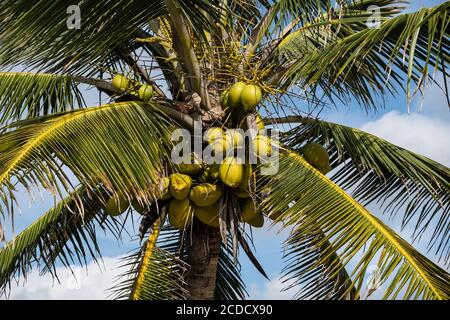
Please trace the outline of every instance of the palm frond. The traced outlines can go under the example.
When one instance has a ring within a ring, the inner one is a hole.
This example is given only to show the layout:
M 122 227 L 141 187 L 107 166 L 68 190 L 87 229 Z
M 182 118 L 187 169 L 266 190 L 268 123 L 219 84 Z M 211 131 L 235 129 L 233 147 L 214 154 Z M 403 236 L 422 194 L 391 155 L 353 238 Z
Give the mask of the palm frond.
M 14 201 L 15 181 L 26 188 L 35 185 L 39 185 L 59 195 L 72 189 L 72 182 L 67 176 L 67 171 L 60 168 L 69 169 L 80 183 L 87 186 L 94 186 L 101 184 L 112 192 L 119 190 L 123 191 L 130 197 L 150 201 L 149 187 L 153 184 L 161 167 L 161 160 L 167 158 L 172 125 L 154 104 L 124 102 L 83 109 L 22 121 L 14 124 L 13 130 L 0 135 L 0 144 L 5 147 L 0 156 L 0 184 L 2 188 L 1 197 L 6 208 Z
M 284 289 L 299 288 L 293 299 L 300 299 L 298 300 L 309 299 L 316 300 L 320 299 L 331 300 L 355 300 L 360 298 L 353 286 L 353 282 L 346 270 L 342 265 L 339 256 L 332 247 L 329 241 L 323 241 L 325 235 L 319 229 L 315 232 L 310 234 L 304 235 L 295 232 L 286 240 L 284 248 L 285 252 L 284 258 L 287 264 L 282 272 L 283 275 L 282 280 L 290 284 Z M 320 262 L 311 267 L 312 261 L 320 261 Z M 339 272 L 334 272 L 337 268 Z M 320 246 L 316 245 L 320 242 Z
M 265 14 L 253 28 L 248 39 L 249 52 L 253 53 L 257 46 L 267 37 L 266 41 L 271 41 L 271 34 L 279 35 L 283 29 L 290 25 L 292 29 L 297 25 L 302 25 L 318 17 L 323 12 L 330 8 L 331 4 L 329 0 L 309 0 L 305 1 L 295 0 L 282 0 L 278 1 L 274 1 L 267 4 L 267 9 Z
M 112 296 L 116 299 L 147 300 L 186 299 L 187 294 L 184 277 L 189 267 L 178 254 L 177 250 L 172 250 L 172 244 L 178 242 L 179 235 L 173 234 L 173 230 L 165 227 L 161 229 L 159 219 L 154 225 L 148 239 L 138 251 L 129 256 L 124 258 L 122 267 L 129 269 L 119 277 L 117 283 L 111 288 Z M 160 231 L 161 231 L 165 238 L 159 240 Z M 163 249 L 166 245 L 170 251 Z M 165 239 L 169 235 L 175 236 Z M 170 242 L 169 246 L 166 241 Z
M 131 299 L 136 300 L 174 299 L 183 299 L 187 296 L 184 276 L 188 269 L 186 264 L 174 254 L 159 248 L 155 246 L 158 233 L 154 231 L 147 242 L 145 253 L 131 295 Z
M 220 300 L 244 300 L 248 294 L 246 290 L 244 282 L 241 275 L 240 265 L 238 261 L 235 262 L 233 257 L 232 242 L 231 234 L 228 237 L 228 245 L 222 243 L 219 255 L 217 271 L 215 299 Z
M 35 221 L 10 242 L 0 249 L 0 292 L 6 294 L 9 286 L 15 277 L 18 282 L 20 277 L 26 278 L 35 263 L 42 273 L 49 272 L 55 277 L 57 277 L 55 265 L 58 260 L 67 268 L 73 263 L 86 264 L 89 255 L 95 262 L 100 256 L 100 249 L 97 242 L 97 226 L 110 230 L 117 238 L 120 230 L 114 221 L 108 221 L 106 216 L 103 212 L 102 196 L 100 190 L 96 193 L 90 192 L 84 187 L 80 187 Z
M 291 45 L 283 45 L 284 52 L 291 51 L 291 57 L 283 62 L 276 82 L 284 88 L 297 84 L 309 89 L 314 94 L 319 87 L 327 96 L 343 99 L 355 97 L 365 105 L 376 107 L 375 94 L 388 92 L 396 94 L 395 84 L 403 84 L 406 77 L 405 88 L 409 101 L 412 95 L 423 90 L 430 80 L 430 74 L 440 71 L 448 75 L 445 65 L 449 63 L 449 31 L 448 27 L 450 20 L 448 2 L 430 9 L 424 8 L 417 12 L 399 15 L 382 22 L 378 28 L 368 28 L 365 24 L 368 17 L 363 15 L 356 19 L 350 15 L 348 23 L 345 18 L 318 23 L 310 27 L 303 32 L 299 32 L 288 41 Z M 412 83 L 417 85 L 412 93 Z M 309 31 L 318 28 L 319 32 Z
M 260 187 L 271 184 L 272 192 L 262 205 L 266 212 L 272 213 L 284 211 L 280 218 L 289 227 L 293 225 L 296 235 L 289 240 L 300 242 L 302 237 L 314 234 L 319 227 L 326 236 L 315 244 L 320 247 L 326 241 L 330 242 L 332 250 L 323 251 L 320 259 L 309 263 L 309 268 L 301 265 L 296 269 L 290 269 L 288 273 L 298 272 L 302 274 L 320 265 L 337 251 L 342 262 L 342 266 L 335 266 L 329 274 L 336 275 L 359 253 L 358 261 L 350 275 L 353 281 L 352 285 L 359 296 L 368 267 L 373 262 L 379 269 L 380 283 L 388 286 L 383 298 L 448 299 L 450 295 L 450 275 L 437 265 L 419 253 L 413 247 L 326 177 L 312 167 L 300 156 L 292 152 L 280 156 L 279 174 L 274 177 L 262 177 Z M 305 290 L 311 289 L 311 284 L 303 282 Z
M 70 3 L 60 0 L 51 2 L 41 1 L 18 2 L 10 0 L 1 2 L 0 9 L 0 37 L 2 44 L 0 51 L 0 64 L 5 65 L 13 65 L 24 64 L 31 67 L 51 67 L 58 70 L 67 70 L 84 69 L 88 66 L 93 66 L 106 57 L 120 44 L 127 43 L 136 31 L 152 19 L 164 14 L 165 10 L 163 1 L 146 0 L 132 1 L 118 1 L 114 2 L 90 0 L 79 3 L 81 15 L 81 29 L 68 29 L 67 21 L 70 17 L 67 10 Z
M 317 142 L 327 146 L 331 158 L 332 166 L 335 170 L 331 179 L 345 189 L 350 191 L 354 197 L 365 205 L 372 203 L 378 203 L 393 216 L 403 210 L 403 226 L 414 225 L 416 239 L 420 237 L 430 226 L 435 228 L 431 238 L 430 249 L 433 245 L 447 263 L 450 252 L 450 188 L 450 169 L 432 160 L 392 144 L 387 141 L 360 130 L 329 122 L 317 120 L 311 121 L 303 120 L 306 122 L 290 131 L 285 138 L 288 145 L 297 150 L 305 142 Z
M 62 112 L 82 107 L 85 105 L 82 95 L 73 79 L 69 76 L 65 75 L 37 73 L 13 72 L 0 72 L 0 103 L 1 107 L 0 122 L 1 126 L 16 120 L 54 113 Z

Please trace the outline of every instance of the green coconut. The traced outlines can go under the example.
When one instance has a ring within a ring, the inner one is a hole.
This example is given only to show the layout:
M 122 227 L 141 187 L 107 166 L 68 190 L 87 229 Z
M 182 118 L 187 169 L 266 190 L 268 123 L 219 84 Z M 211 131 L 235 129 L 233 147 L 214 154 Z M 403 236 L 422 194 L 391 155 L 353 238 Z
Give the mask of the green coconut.
M 272 151 L 272 147 L 271 143 L 270 138 L 264 135 L 257 135 L 253 141 L 252 140 L 253 146 L 253 150 L 255 154 L 259 157 L 268 157 L 271 155 Z
M 259 212 L 257 210 L 254 203 L 253 199 L 249 198 L 245 198 L 247 199 L 240 199 L 241 219 L 244 222 L 248 223 L 253 220 L 252 219 L 256 217 Z
M 175 228 L 179 230 L 183 230 L 189 225 L 192 218 L 192 214 L 193 210 L 190 200 L 187 198 L 180 200 L 174 199 L 170 200 L 168 217 L 169 219 L 169 223 Z
M 170 191 L 172 195 L 175 199 L 180 200 L 185 199 L 189 194 L 192 184 L 192 179 L 189 175 L 177 173 L 175 173 L 170 175 L 169 180 L 170 178 Z
M 189 196 L 190 199 L 195 205 L 200 207 L 209 206 L 216 202 L 221 198 L 222 194 L 222 187 L 214 184 L 207 183 L 203 183 L 192 187 Z
M 114 195 L 107 201 L 105 209 L 106 213 L 111 216 L 118 216 L 125 212 L 128 208 L 130 204 L 128 200 L 123 194 L 119 192 Z
M 207 225 L 216 228 L 220 227 L 219 226 L 219 204 L 220 203 L 216 202 L 211 205 L 207 206 L 194 206 L 194 214 L 197 219 L 203 223 Z
M 228 154 L 233 147 L 233 143 L 229 138 L 225 137 L 224 138 L 215 140 L 211 143 L 210 144 L 211 149 L 213 150 L 215 155 L 224 155 Z
M 229 88 L 228 98 L 228 102 L 231 107 L 239 107 L 241 104 L 241 93 L 245 86 L 246 86 L 245 83 L 241 82 L 238 82 L 231 86 L 230 90 Z
M 191 175 L 196 175 L 201 173 L 204 169 L 202 161 L 199 158 L 194 152 L 183 157 L 182 160 L 183 163 L 177 165 L 177 168 L 180 173 Z
M 150 85 L 145 84 L 139 87 L 138 94 L 139 98 L 144 101 L 147 101 L 151 99 L 153 95 L 153 87 Z
M 317 169 L 324 174 L 328 173 L 331 169 L 328 152 L 323 146 L 317 143 L 308 143 L 301 148 L 301 152 L 308 163 L 310 163 L 313 167 Z
M 257 213 L 256 216 L 249 220 L 247 223 L 254 227 L 259 228 L 263 227 L 264 223 L 264 218 L 263 214 L 259 213 Z
M 224 137 L 224 133 L 221 127 L 211 127 L 205 131 L 204 136 L 205 140 L 209 143 L 212 143 L 217 140 L 222 140 Z
M 219 169 L 219 176 L 222 182 L 226 185 L 232 188 L 238 187 L 241 183 L 242 179 L 244 175 L 244 168 L 243 164 L 239 164 L 237 158 L 233 157 L 226 157 L 223 161 Z
M 247 110 L 252 110 L 261 102 L 262 98 L 262 94 L 261 90 L 258 86 L 250 84 L 242 88 L 241 92 L 240 101 L 241 105 Z
M 119 74 L 113 77 L 112 84 L 115 89 L 121 92 L 125 92 L 127 89 L 129 84 L 129 80 L 124 75 L 120 74 Z

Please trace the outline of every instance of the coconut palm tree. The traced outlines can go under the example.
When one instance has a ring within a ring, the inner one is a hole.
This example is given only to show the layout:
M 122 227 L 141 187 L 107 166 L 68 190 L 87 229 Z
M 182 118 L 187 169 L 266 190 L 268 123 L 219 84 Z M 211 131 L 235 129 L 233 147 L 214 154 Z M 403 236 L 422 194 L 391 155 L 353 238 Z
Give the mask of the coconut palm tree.
M 252 236 L 249 225 L 239 221 L 240 206 L 233 189 L 225 186 L 220 203 L 219 227 L 207 226 L 191 216 L 185 228 L 177 229 L 167 223 L 168 200 L 155 199 L 161 177 L 177 170 L 170 157 L 173 144 L 169 137 L 174 129 L 193 130 L 196 120 L 205 127 L 236 127 L 243 122 L 250 128 L 257 128 L 257 111 L 225 108 L 219 97 L 237 80 L 261 87 L 263 96 L 258 108 L 267 126 L 281 130 L 278 174 L 262 175 L 259 165 L 253 168 L 249 193 L 259 209 L 274 226 L 289 233 L 284 246 L 287 264 L 283 276 L 297 292 L 294 298 L 331 299 L 364 299 L 381 285 L 386 299 L 450 299 L 450 276 L 447 270 L 450 254 L 450 173 L 447 167 L 363 131 L 320 119 L 324 107 L 346 108 L 352 98 L 369 113 L 383 108 L 383 98 L 406 92 L 405 106 L 429 84 L 442 84 L 433 79 L 444 78 L 443 92 L 448 96 L 450 2 L 404 14 L 404 0 L 339 0 L 266 0 L 116 0 L 86 0 L 68 10 L 71 1 L 21 1 L 5 0 L 0 3 L 0 174 L 1 194 L 0 237 L 5 238 L 3 229 L 16 217 L 18 193 L 36 187 L 51 193 L 58 201 L 56 205 L 0 249 L 0 289 L 8 294 L 11 282 L 25 276 L 34 268 L 57 277 L 55 264 L 69 265 L 101 257 L 96 232 L 106 230 L 120 239 L 125 221 L 140 217 L 136 238 L 142 237 L 138 250 L 123 261 L 126 272 L 112 287 L 112 297 L 136 299 L 244 299 L 247 294 L 240 270 L 238 250 L 246 254 L 261 273 L 266 273 L 251 249 Z M 428 247 L 440 260 L 433 263 L 364 206 L 378 203 L 388 215 L 400 216 L 403 226 L 412 228 L 417 242 L 424 233 L 432 234 Z M 326 175 L 308 162 L 302 147 L 315 142 L 327 148 L 332 171 Z M 111 216 L 106 208 L 110 200 L 135 203 L 121 216 Z M 365 288 L 369 265 L 377 265 L 377 287 Z M 142 100 L 136 93 L 142 83 L 153 87 L 153 98 Z M 99 93 L 99 106 L 87 107 L 84 98 L 92 89 Z M 110 80 L 118 74 L 126 76 L 127 87 L 114 86 Z M 80 9 L 80 28 L 67 24 Z

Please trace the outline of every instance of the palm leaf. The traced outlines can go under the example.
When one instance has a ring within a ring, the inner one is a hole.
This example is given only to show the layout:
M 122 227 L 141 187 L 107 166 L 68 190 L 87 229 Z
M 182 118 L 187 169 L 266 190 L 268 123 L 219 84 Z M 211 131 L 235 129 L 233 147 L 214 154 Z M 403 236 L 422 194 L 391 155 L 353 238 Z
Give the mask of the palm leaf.
M 264 38 L 269 38 L 265 41 L 270 41 L 273 34 L 279 35 L 288 25 L 293 24 L 292 29 L 297 25 L 302 25 L 312 20 L 331 7 L 331 2 L 328 0 L 309 0 L 305 1 L 295 0 L 279 0 L 267 5 L 267 10 L 265 14 L 253 28 L 248 39 L 248 53 L 253 53 L 258 45 L 260 45 Z
M 67 170 L 61 170 L 61 166 L 70 169 L 78 181 L 87 186 L 94 186 L 101 184 L 108 190 L 123 190 L 128 196 L 150 202 L 152 196 L 149 190 L 161 168 L 161 160 L 167 157 L 170 135 L 172 126 L 154 105 L 139 103 L 126 102 L 100 106 L 94 108 L 82 109 L 16 123 L 15 129 L 0 136 L 0 144 L 4 149 L 0 156 L 0 184 L 2 188 L 2 199 L 7 207 L 14 199 L 14 181 L 27 188 L 37 184 L 42 186 L 57 194 L 61 194 L 66 190 L 70 190 L 72 182 L 67 176 Z
M 360 130 L 333 123 L 316 120 L 312 121 L 304 120 L 304 124 L 290 131 L 285 138 L 288 145 L 297 150 L 305 141 L 316 142 L 327 145 L 332 163 L 332 167 L 336 169 L 331 179 L 345 189 L 351 190 L 353 196 L 365 205 L 375 202 L 382 205 L 384 209 L 392 214 L 398 214 L 400 210 L 404 210 L 403 217 L 403 228 L 409 224 L 414 224 L 416 238 L 420 237 L 431 225 L 435 228 L 431 240 L 430 247 L 434 245 L 438 253 L 448 262 L 450 251 L 450 236 L 448 232 L 450 228 L 450 170 L 446 167 L 427 158 L 394 145 L 387 141 Z
M 119 277 L 119 282 L 115 284 L 111 290 L 115 299 L 149 300 L 186 299 L 186 285 L 184 279 L 185 274 L 188 269 L 187 265 L 177 254 L 176 249 L 174 253 L 162 248 L 168 245 L 164 239 L 158 240 L 160 233 L 160 222 L 156 222 L 153 227 L 148 239 L 136 253 L 124 258 L 122 267 L 129 269 Z M 173 230 L 164 227 L 161 231 L 167 237 L 168 234 L 173 236 Z M 170 238 L 170 243 L 176 243 L 177 236 Z M 167 248 L 171 250 L 171 244 Z M 161 242 L 162 247 L 157 244 Z
M 186 293 L 184 275 L 187 271 L 187 265 L 173 254 L 156 247 L 156 243 L 159 232 L 157 225 L 146 244 L 145 252 L 131 293 L 130 298 L 134 300 L 174 299 L 185 299 Z
M 361 257 L 350 275 L 353 280 L 353 284 L 358 295 L 365 278 L 368 267 L 377 256 L 381 283 L 388 285 L 383 298 L 396 298 L 401 295 L 404 299 L 414 298 L 419 299 L 448 299 L 450 295 L 450 275 L 437 265 L 422 255 L 381 221 L 370 213 L 341 189 L 312 167 L 300 156 L 291 152 L 280 157 L 280 165 L 279 174 L 274 178 L 267 177 L 261 180 L 260 186 L 271 185 L 272 192 L 262 205 L 265 211 L 271 213 L 285 210 L 280 219 L 284 220 L 287 226 L 293 226 L 296 234 L 290 241 L 312 234 L 320 227 L 327 236 L 315 244 L 320 247 L 325 241 L 330 241 L 332 249 L 322 253 L 321 259 L 310 262 L 309 267 L 304 272 L 321 264 L 333 254 L 338 251 L 343 266 L 335 266 L 330 274 L 335 275 L 342 270 L 355 255 L 360 253 Z M 298 269 L 290 269 L 290 274 L 295 270 L 300 271 L 305 266 L 300 265 Z M 305 291 L 312 288 L 306 284 Z M 368 250 L 362 250 L 366 245 Z
M 288 46 L 287 44 L 300 35 L 305 28 L 313 29 L 319 23 L 326 23 L 330 20 L 335 19 L 342 23 L 348 23 L 351 21 L 358 26 L 359 30 L 363 24 L 359 23 L 363 18 L 367 19 L 369 15 L 367 9 L 372 6 L 376 6 L 380 11 L 380 16 L 384 18 L 392 16 L 398 13 L 403 7 L 404 0 L 374 0 L 342 1 L 341 5 L 338 9 L 334 9 L 334 3 L 329 0 L 310 0 L 306 1 L 300 0 L 282 0 L 276 1 L 268 7 L 265 15 L 254 29 L 250 38 L 249 42 L 257 46 L 265 37 L 267 45 L 275 34 L 278 39 L 275 39 L 277 49 L 281 51 L 291 49 L 296 51 L 296 46 Z M 333 30 L 339 33 L 338 29 Z
M 0 3 L 0 40 L 2 44 L 0 51 L 0 65 L 24 65 L 41 69 L 48 69 L 64 71 L 92 72 L 92 68 L 104 67 L 106 62 L 116 55 L 115 50 L 123 46 L 129 47 L 134 45 L 135 39 L 141 30 L 148 29 L 148 23 L 152 20 L 168 14 L 164 0 L 123 0 L 112 3 L 106 0 L 93 0 L 83 1 L 78 4 L 81 14 L 81 29 L 70 29 L 67 24 L 69 17 L 67 10 L 70 4 L 63 0 L 59 0 L 49 3 L 45 1 L 35 0 L 26 3 L 9 0 Z M 180 1 L 181 8 L 196 29 L 205 29 L 206 22 L 211 27 L 201 10 L 206 10 L 213 16 L 217 15 L 215 2 L 199 0 Z
M 324 233 L 320 229 L 310 234 L 304 235 L 294 231 L 286 241 L 284 247 L 285 253 L 284 258 L 287 264 L 282 272 L 284 281 L 289 283 L 285 290 L 297 287 L 301 289 L 295 294 L 294 299 L 301 299 L 352 300 L 359 299 L 350 277 L 341 262 L 339 256 L 332 247 L 329 241 L 324 241 L 325 237 Z M 311 267 L 312 262 L 321 261 Z M 336 268 L 340 271 L 335 273 Z M 303 288 L 306 282 L 306 288 Z
M 95 261 L 101 256 L 96 236 L 97 231 L 96 224 L 103 229 L 108 229 L 118 238 L 119 229 L 113 221 L 107 221 L 106 216 L 102 211 L 103 205 L 101 199 L 101 193 L 97 194 L 90 192 L 84 187 L 80 187 L 39 218 L 0 250 L 0 291 L 6 294 L 8 286 L 14 278 L 26 277 L 35 262 L 42 272 L 49 272 L 56 277 L 55 263 L 59 260 L 63 265 L 70 268 L 70 264 L 77 262 L 84 265 L 90 255 Z
M 235 262 L 233 256 L 232 243 L 232 239 L 231 235 L 228 235 L 228 245 L 221 243 L 221 248 L 219 254 L 216 281 L 217 285 L 216 286 L 215 299 L 220 300 L 244 300 L 248 294 L 245 288 L 245 284 L 242 278 L 239 262 Z
M 315 39 L 315 35 L 320 33 L 311 31 L 310 37 L 307 32 L 300 32 L 296 37 L 298 41 L 289 41 L 303 53 L 295 57 L 295 50 L 283 69 L 277 83 L 286 88 L 298 83 L 315 92 L 319 86 L 328 97 L 336 96 L 342 99 L 354 96 L 366 105 L 377 107 L 372 95 L 387 90 L 392 93 L 397 93 L 394 84 L 401 83 L 403 77 L 407 79 L 405 88 L 409 99 L 412 93 L 411 83 L 416 83 L 415 93 L 425 87 L 429 80 L 429 75 L 432 70 L 447 73 L 445 67 L 449 60 L 448 26 L 449 22 L 449 2 L 430 9 L 423 9 L 414 13 L 399 15 L 383 22 L 379 28 L 354 28 L 354 17 L 350 21 L 350 25 L 346 27 L 346 20 L 332 20 L 326 24 L 340 32 L 330 32 L 334 41 L 325 42 L 320 39 Z M 309 28 L 324 28 L 324 23 L 319 23 Z M 301 50 L 301 45 L 307 38 L 306 49 Z M 364 21 L 361 16 L 359 23 Z
M 163 1 L 144 0 L 146 1 L 118 1 L 114 2 L 90 0 L 79 4 L 82 25 L 80 29 L 68 29 L 67 22 L 69 16 L 67 12 L 68 5 L 67 1 L 60 0 L 51 2 L 41 1 L 18 2 L 10 0 L 1 2 L 0 9 L 1 14 L 0 19 L 0 37 L 2 44 L 0 51 L 0 60 L 2 65 L 11 64 L 16 65 L 24 63 L 29 66 L 44 66 L 68 70 L 83 69 L 96 64 L 112 53 L 117 46 L 127 41 L 142 26 L 164 13 L 164 6 Z
M 1 107 L 0 126 L 12 121 L 54 113 L 62 112 L 84 106 L 83 98 L 75 83 L 71 77 L 64 75 L 36 73 L 12 72 L 0 72 L 0 103 Z

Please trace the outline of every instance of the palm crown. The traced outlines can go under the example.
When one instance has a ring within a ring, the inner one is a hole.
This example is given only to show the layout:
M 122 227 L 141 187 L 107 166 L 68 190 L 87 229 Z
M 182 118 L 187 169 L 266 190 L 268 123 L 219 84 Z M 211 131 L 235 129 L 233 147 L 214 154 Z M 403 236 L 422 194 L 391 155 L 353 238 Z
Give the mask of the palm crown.
M 337 8 L 328 0 L 220 0 L 152 0 L 84 1 L 80 4 L 81 28 L 67 28 L 69 1 L 4 1 L 0 4 L 0 104 L 0 176 L 2 209 L 0 233 L 7 217 L 14 217 L 17 188 L 43 187 L 61 200 L 0 250 L 0 289 L 6 293 L 13 278 L 27 275 L 33 265 L 53 274 L 58 261 L 68 267 L 73 261 L 84 263 L 88 257 L 98 258 L 100 250 L 95 236 L 99 226 L 120 237 L 123 221 L 139 210 L 142 216 L 138 235 L 145 239 L 141 247 L 124 261 L 127 271 L 111 290 L 116 298 L 147 299 L 241 299 L 247 296 L 236 252 L 242 249 L 261 273 L 265 271 L 251 251 L 249 225 L 241 222 L 242 201 L 237 198 L 235 188 L 222 184 L 215 225 L 207 225 L 189 215 L 177 229 L 167 222 L 172 201 L 160 195 L 161 178 L 180 169 L 171 162 L 171 132 L 178 127 L 193 130 L 195 120 L 205 127 L 257 128 L 262 114 L 266 125 L 282 130 L 277 175 L 261 175 L 261 165 L 254 165 L 244 189 L 259 212 L 290 233 L 285 243 L 287 265 L 283 275 L 299 288 L 295 298 L 359 299 L 369 264 L 378 266 L 380 283 L 386 284 L 385 298 L 444 299 L 450 298 L 450 274 L 420 253 L 363 206 L 377 200 L 387 212 L 401 216 L 404 225 L 413 225 L 417 239 L 425 232 L 433 232 L 431 247 L 447 267 L 450 251 L 449 168 L 357 129 L 320 120 L 320 108 L 326 102 L 341 106 L 353 98 L 369 111 L 376 110 L 385 94 L 397 94 L 398 87 L 405 87 L 408 99 L 428 85 L 436 72 L 448 76 L 450 3 L 412 13 L 402 13 L 404 0 L 341 0 Z M 263 90 L 259 116 L 253 108 L 232 107 L 220 100 L 234 82 L 252 84 Z M 304 147 L 314 142 L 327 148 L 332 171 L 329 175 L 307 158 Z M 111 99 L 107 105 L 86 107 L 82 93 L 87 84 Z M 120 201 L 134 204 L 124 215 L 112 216 L 107 207 Z M 110 79 L 123 73 L 128 86 L 113 85 Z M 151 99 L 136 93 L 143 83 L 149 85 Z M 376 7 L 381 25 L 371 28 L 367 23 L 373 16 Z M 295 124 L 295 128 L 283 131 L 285 123 Z M 351 259 L 358 259 L 354 268 L 348 268 Z

